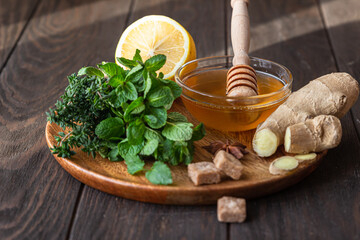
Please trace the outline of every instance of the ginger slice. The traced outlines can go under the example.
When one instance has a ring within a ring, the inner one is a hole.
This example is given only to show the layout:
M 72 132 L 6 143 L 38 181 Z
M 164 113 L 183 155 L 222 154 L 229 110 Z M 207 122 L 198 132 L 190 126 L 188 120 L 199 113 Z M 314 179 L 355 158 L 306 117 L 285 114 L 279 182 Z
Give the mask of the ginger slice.
M 278 141 L 278 137 L 272 130 L 268 129 L 264 129 L 258 132 L 257 133 L 256 138 L 253 139 L 253 142 L 254 150 L 256 149 L 257 154 L 261 157 L 265 157 L 270 156 L 274 153 L 275 153 L 277 148 L 279 144 Z
M 276 159 L 270 164 L 269 168 L 269 172 L 274 175 L 282 175 L 288 173 L 288 172 L 297 168 L 299 163 L 295 157 L 288 156 L 284 156 Z
M 317 155 L 316 153 L 310 153 L 308 154 L 295 155 L 294 157 L 298 160 L 299 164 L 300 163 L 302 162 L 316 159 Z

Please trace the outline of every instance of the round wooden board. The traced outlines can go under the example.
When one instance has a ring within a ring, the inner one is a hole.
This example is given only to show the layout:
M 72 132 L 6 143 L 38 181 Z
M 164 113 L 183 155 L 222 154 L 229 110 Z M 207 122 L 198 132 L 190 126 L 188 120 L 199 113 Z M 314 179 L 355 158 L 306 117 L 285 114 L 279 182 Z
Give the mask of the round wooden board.
M 249 199 L 267 195 L 284 189 L 298 182 L 314 171 L 319 164 L 321 159 L 326 155 L 326 151 L 319 153 L 315 160 L 301 163 L 297 169 L 286 175 L 279 176 L 271 175 L 268 170 L 271 161 L 280 156 L 286 155 L 283 149 L 279 148 L 276 154 L 268 158 L 263 158 L 259 157 L 251 151 L 241 161 L 244 166 L 243 174 L 240 180 L 235 181 L 226 178 L 220 184 L 197 186 L 193 185 L 187 174 L 187 168 L 185 165 L 177 166 L 170 166 L 173 178 L 173 184 L 166 186 L 154 185 L 147 181 L 143 173 L 135 176 L 128 174 L 125 162 L 112 162 L 97 155 L 95 159 L 83 152 L 79 149 L 75 149 L 76 153 L 71 159 L 62 158 L 54 156 L 61 166 L 74 177 L 85 184 L 105 192 L 118 196 L 139 201 L 163 204 L 176 204 L 180 205 L 185 204 L 191 205 L 196 204 L 215 204 L 218 198 L 225 196 L 234 196 Z M 238 141 L 251 148 L 251 141 L 254 131 L 250 131 L 238 133 L 225 133 L 211 129 L 206 129 L 207 133 L 205 138 L 195 143 L 195 147 L 194 162 L 205 161 L 211 161 L 213 156 L 206 151 L 201 147 L 217 140 L 233 142 Z M 56 142 L 54 137 L 58 132 L 63 131 L 58 125 L 47 123 L 46 130 L 46 139 L 49 147 L 53 147 Z M 188 117 L 189 121 L 197 123 L 195 119 L 188 113 L 180 101 L 176 101 L 173 106 L 172 111 L 180 112 Z M 147 163 L 145 167 L 150 168 L 152 163 Z

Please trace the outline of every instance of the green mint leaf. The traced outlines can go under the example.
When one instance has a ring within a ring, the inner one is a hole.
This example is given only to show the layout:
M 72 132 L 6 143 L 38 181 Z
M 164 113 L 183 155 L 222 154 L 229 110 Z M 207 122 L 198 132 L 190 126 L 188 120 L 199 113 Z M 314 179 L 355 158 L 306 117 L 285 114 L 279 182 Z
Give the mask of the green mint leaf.
M 137 65 L 139 64 L 136 61 L 124 58 L 123 57 L 119 58 L 117 56 L 116 60 L 122 65 L 130 69 L 136 66 Z
M 191 139 L 193 132 L 193 128 L 192 130 L 193 124 L 189 123 L 179 122 L 167 122 L 162 132 L 162 135 L 171 140 L 176 141 L 187 141 Z
M 144 91 L 145 87 L 145 81 L 143 80 L 141 80 L 135 83 L 134 84 L 135 87 L 138 92 L 138 93 L 142 93 Z
M 125 80 L 126 82 L 130 82 L 134 83 L 138 81 L 139 81 L 142 76 L 143 66 L 140 64 L 136 65 L 138 66 L 133 67 L 130 71 L 126 76 Z
M 130 104 L 126 103 L 128 102 L 123 102 L 121 105 L 121 107 L 123 110 L 125 112 L 127 108 Z
M 121 118 L 116 117 L 112 117 L 114 118 L 108 118 L 102 121 L 96 126 L 95 133 L 100 139 L 110 140 L 115 138 L 119 139 L 124 133 L 125 132 L 124 123 Z
M 167 111 L 171 109 L 173 102 L 172 102 L 168 104 L 163 107 L 167 110 Z
M 152 155 L 157 148 L 159 143 L 158 141 L 154 139 L 152 139 L 148 140 L 145 144 L 144 147 L 140 153 L 141 155 L 145 155 L 148 156 Z
M 124 77 L 121 75 L 115 75 L 111 77 L 110 76 L 109 82 L 108 82 L 110 86 L 114 87 L 115 88 L 119 86 L 124 84 Z
M 151 169 L 145 174 L 146 177 L 151 183 L 161 185 L 165 185 L 172 184 L 173 182 L 170 168 L 164 163 L 159 161 L 156 161 L 153 165 Z
M 161 80 L 162 84 L 163 83 L 170 88 L 172 93 L 174 97 L 174 99 L 175 99 L 181 96 L 182 92 L 182 88 L 175 82 L 170 80 Z
M 145 99 L 152 86 L 152 82 L 149 72 L 145 71 L 144 72 L 144 76 L 146 72 L 146 76 L 144 77 L 145 81 L 144 96 Z
M 193 159 L 194 151 L 195 151 L 194 149 L 194 145 L 191 143 L 186 144 L 189 146 L 187 146 L 188 152 L 189 153 L 185 155 L 185 158 L 184 163 L 187 165 L 191 163 Z
M 136 155 L 142 150 L 143 146 L 143 144 L 135 145 L 130 145 L 127 139 L 122 141 L 118 144 L 118 147 L 119 153 L 121 157 L 125 158 L 125 156 L 130 155 Z
M 200 123 L 200 124 L 196 126 L 193 130 L 193 134 L 191 140 L 192 141 L 196 141 L 200 140 L 205 136 L 206 132 L 205 128 L 203 123 Z
M 169 122 L 188 122 L 187 118 L 183 115 L 181 113 L 175 112 L 171 112 L 170 114 L 169 112 L 167 117 Z
M 142 58 L 140 54 L 140 50 L 138 49 L 137 48 L 133 58 L 133 61 L 136 61 L 142 64 L 143 63 Z
M 137 145 L 142 143 L 144 139 L 145 127 L 145 125 L 142 120 L 138 118 L 134 121 L 130 123 L 126 130 L 127 140 L 128 138 L 128 143 L 132 145 Z
M 180 146 L 181 147 L 184 143 L 185 142 L 177 142 L 167 139 L 166 140 L 162 142 L 163 143 L 159 145 L 158 150 L 158 157 L 157 159 L 161 161 L 168 162 L 173 165 L 178 165 L 180 162 L 178 151 Z
M 154 72 L 158 70 L 165 64 L 166 60 L 166 56 L 161 54 L 159 54 L 152 57 L 145 61 L 145 67 L 146 67 L 148 71 Z
M 157 78 L 156 77 L 155 73 L 153 72 L 148 72 L 149 76 L 151 79 L 151 91 L 149 92 L 152 92 L 156 90 L 162 86 L 164 86 L 164 84 Z
M 112 106 L 111 108 L 111 112 L 113 113 L 118 117 L 123 119 L 124 116 L 123 116 L 122 112 L 118 110 L 113 108 Z
M 164 108 L 167 110 L 165 111 L 169 111 L 170 110 L 173 103 L 173 102 L 170 103 L 165 105 Z
M 159 80 L 160 79 L 163 79 L 164 77 L 164 75 L 161 71 L 158 75 Z
M 115 148 L 113 149 L 109 152 L 108 157 L 110 161 L 120 161 L 123 159 L 119 156 L 119 152 L 118 148 Z
M 163 142 L 161 152 L 163 160 L 168 162 L 173 165 L 177 165 L 181 163 L 190 163 L 192 160 L 193 154 L 194 153 L 189 150 L 193 147 L 193 144 L 191 143 L 186 142 L 182 141 L 175 141 L 175 142 L 168 139 Z
M 138 114 L 144 111 L 145 109 L 145 104 L 143 104 L 139 106 L 134 109 L 131 113 L 132 114 Z
M 99 64 L 97 65 L 99 69 L 100 69 L 110 78 L 116 75 L 121 75 L 123 78 L 124 80 L 125 74 L 125 70 L 121 67 L 115 63 L 109 62 L 105 62 L 101 64 Z
M 111 149 L 117 148 L 118 143 L 111 141 L 103 141 L 102 145 L 107 147 Z
M 161 107 L 169 104 L 173 102 L 174 99 L 171 91 L 169 87 L 163 86 L 159 88 L 158 88 L 155 90 L 150 92 L 147 97 L 148 102 L 150 106 L 157 107 Z
M 106 100 L 109 105 L 113 107 L 118 108 L 122 105 L 122 103 L 126 102 L 127 100 L 126 98 L 121 91 L 117 91 L 116 89 L 112 91 L 106 96 Z
M 190 150 L 186 147 L 183 147 L 182 150 L 182 163 L 185 163 L 187 165 L 191 163 L 193 159 L 193 154 L 188 151 Z
M 163 107 L 154 108 L 152 107 L 148 107 L 147 111 L 146 109 L 146 114 L 144 117 L 144 121 L 152 128 L 157 129 L 162 127 L 166 124 L 167 112 L 165 108 Z
M 126 82 L 122 87 L 124 96 L 130 100 L 136 100 L 138 98 L 138 94 L 136 89 L 133 83 L 129 82 Z
M 95 76 L 103 78 L 104 76 L 104 75 L 99 69 L 92 67 L 84 67 L 79 70 L 77 75 L 82 76 L 80 75 Z
M 177 142 L 176 151 L 175 149 L 177 156 L 178 162 L 175 164 L 183 163 L 188 161 L 188 156 L 190 155 L 189 151 L 187 147 L 187 143 L 185 142 Z
M 157 140 L 158 142 L 162 142 L 164 139 L 161 134 L 161 133 L 157 131 L 147 127 L 145 129 L 145 133 L 144 135 L 145 139 L 150 140 Z
M 124 159 L 127 166 L 127 171 L 132 175 L 133 175 L 138 172 L 143 170 L 143 168 L 145 164 L 143 160 L 141 160 L 139 156 L 135 155 L 126 155 Z
M 127 123 L 128 122 L 133 118 L 131 118 L 131 114 L 137 114 L 142 112 L 145 108 L 144 102 L 143 104 L 144 98 L 142 97 L 140 97 L 135 100 L 128 106 L 127 107 L 124 113 L 124 119 Z
M 177 165 L 184 162 L 184 159 L 185 157 L 182 150 L 187 149 L 187 143 L 183 141 L 176 141 L 178 142 L 174 142 L 173 147 L 173 155 L 170 159 L 169 162 L 173 165 Z
M 172 158 L 173 157 L 175 157 L 174 152 L 174 141 L 172 141 L 168 139 L 167 139 L 162 143 L 163 151 L 163 155 L 164 159 L 168 160 Z

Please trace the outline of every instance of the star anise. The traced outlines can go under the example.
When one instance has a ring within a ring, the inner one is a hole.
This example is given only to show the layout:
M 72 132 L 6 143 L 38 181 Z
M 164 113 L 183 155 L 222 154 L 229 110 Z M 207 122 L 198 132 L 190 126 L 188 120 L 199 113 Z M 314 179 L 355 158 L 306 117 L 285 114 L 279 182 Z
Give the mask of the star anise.
M 211 145 L 205 146 L 203 146 L 204 149 L 214 155 L 216 155 L 217 152 L 221 150 L 223 150 L 231 154 L 238 159 L 240 159 L 244 156 L 243 155 L 248 153 L 248 152 L 245 148 L 247 147 L 246 146 L 238 142 L 232 144 L 221 142 L 223 141 L 215 141 L 210 144 Z

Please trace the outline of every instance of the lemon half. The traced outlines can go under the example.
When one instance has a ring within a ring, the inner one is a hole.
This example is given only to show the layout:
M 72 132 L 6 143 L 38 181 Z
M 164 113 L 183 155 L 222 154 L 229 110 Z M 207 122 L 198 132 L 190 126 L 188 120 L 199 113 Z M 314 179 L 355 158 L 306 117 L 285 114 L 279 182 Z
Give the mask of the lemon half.
M 174 20 L 168 17 L 159 15 L 149 15 L 151 16 L 146 16 L 136 21 L 126 28 L 119 40 L 114 57 L 122 57 L 132 59 L 136 49 L 141 50 L 140 54 L 144 61 L 149 58 L 157 54 L 164 54 L 167 58 L 165 65 L 158 72 L 163 72 L 165 79 L 173 79 L 176 71 L 179 67 L 189 61 L 196 59 L 196 49 L 193 39 L 190 34 L 186 31 L 184 27 Z

